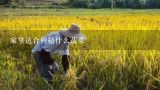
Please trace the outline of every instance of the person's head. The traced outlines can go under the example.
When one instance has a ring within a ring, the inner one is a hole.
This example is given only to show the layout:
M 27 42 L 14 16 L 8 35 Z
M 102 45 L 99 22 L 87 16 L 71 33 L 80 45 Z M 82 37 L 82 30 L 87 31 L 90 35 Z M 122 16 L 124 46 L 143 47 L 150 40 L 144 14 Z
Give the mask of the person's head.
M 73 30 L 75 32 L 80 33 L 80 26 L 76 24 L 72 24 L 70 28 L 68 29 L 72 31 Z
M 67 38 L 67 41 L 71 42 L 73 38 L 74 39 L 78 39 L 84 37 L 84 36 L 80 31 L 80 26 L 76 24 L 72 24 L 70 28 L 66 30 L 62 30 L 59 32 Z

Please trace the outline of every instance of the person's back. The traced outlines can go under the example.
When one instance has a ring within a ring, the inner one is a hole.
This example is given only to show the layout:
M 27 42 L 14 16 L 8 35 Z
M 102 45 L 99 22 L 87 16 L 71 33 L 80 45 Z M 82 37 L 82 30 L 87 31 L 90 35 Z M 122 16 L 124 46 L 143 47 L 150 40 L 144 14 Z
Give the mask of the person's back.
M 43 49 L 52 54 L 53 53 L 57 53 L 62 54 L 69 55 L 69 49 L 68 51 L 69 47 L 69 43 L 65 43 L 63 39 L 64 37 L 61 33 L 57 32 L 52 32 L 46 35 L 40 40 L 39 40 L 32 50 L 32 53 L 39 51 L 41 51 Z

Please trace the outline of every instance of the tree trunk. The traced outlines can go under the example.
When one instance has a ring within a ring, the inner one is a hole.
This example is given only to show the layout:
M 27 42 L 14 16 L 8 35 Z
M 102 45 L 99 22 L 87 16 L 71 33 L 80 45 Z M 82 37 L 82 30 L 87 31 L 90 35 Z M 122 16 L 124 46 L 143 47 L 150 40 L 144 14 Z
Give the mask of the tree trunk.
M 111 0 L 111 10 L 113 10 L 114 4 L 114 0 Z

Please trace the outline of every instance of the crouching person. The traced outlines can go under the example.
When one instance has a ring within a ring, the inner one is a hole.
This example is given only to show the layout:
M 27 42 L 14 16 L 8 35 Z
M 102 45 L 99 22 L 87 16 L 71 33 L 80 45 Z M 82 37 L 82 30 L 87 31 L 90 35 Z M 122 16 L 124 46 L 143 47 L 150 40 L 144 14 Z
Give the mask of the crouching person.
M 61 54 L 62 56 L 62 61 L 63 69 L 66 73 L 69 68 L 69 46 L 70 42 L 74 39 L 75 40 L 81 38 L 81 39 L 85 37 L 84 36 L 80 31 L 80 27 L 78 25 L 74 24 L 69 27 L 71 28 L 65 30 L 61 30 L 57 32 L 52 32 L 43 37 L 34 47 L 32 50 L 33 55 L 38 68 L 38 70 L 42 77 L 50 84 L 54 83 L 52 81 L 54 72 L 59 68 L 57 63 L 56 63 L 54 58 L 51 57 L 52 54 L 57 53 Z

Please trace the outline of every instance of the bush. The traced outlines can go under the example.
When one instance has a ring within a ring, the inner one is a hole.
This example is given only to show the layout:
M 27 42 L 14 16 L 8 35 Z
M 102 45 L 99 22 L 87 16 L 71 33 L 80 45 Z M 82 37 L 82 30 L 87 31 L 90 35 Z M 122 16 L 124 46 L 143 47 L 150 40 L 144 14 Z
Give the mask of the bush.
M 72 7 L 79 8 L 88 8 L 89 6 L 89 1 L 87 0 L 77 0 L 73 2 Z
M 103 7 L 101 6 L 105 3 L 104 2 L 103 0 L 98 0 L 94 1 L 91 5 L 90 3 L 90 8 L 96 9 L 101 8 Z
M 117 8 L 124 8 L 125 7 L 125 3 L 122 1 L 119 1 L 115 2 L 116 9 Z
M 96 1 L 92 4 L 91 4 L 90 8 L 110 8 L 111 6 L 111 1 L 107 0 L 98 0 Z

